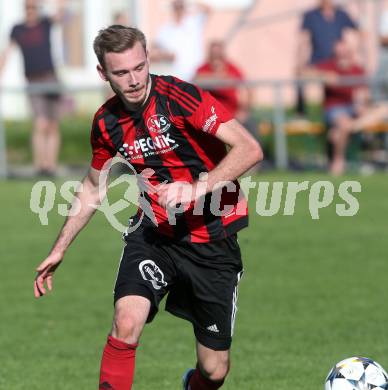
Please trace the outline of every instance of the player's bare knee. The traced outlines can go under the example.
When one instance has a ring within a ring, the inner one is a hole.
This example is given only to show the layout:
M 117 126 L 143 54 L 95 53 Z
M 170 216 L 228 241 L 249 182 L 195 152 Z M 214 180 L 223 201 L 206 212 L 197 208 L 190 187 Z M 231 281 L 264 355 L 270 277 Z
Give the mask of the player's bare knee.
M 141 334 L 141 330 L 142 326 L 138 324 L 135 317 L 131 315 L 128 311 L 120 310 L 116 310 L 113 322 L 112 331 L 112 336 L 116 338 L 124 341 L 131 344 L 133 343 L 137 343 Z
M 230 366 L 230 362 L 228 356 L 220 354 L 217 354 L 210 356 L 200 363 L 202 373 L 206 377 L 214 382 L 218 382 L 224 380 L 227 375 L 229 371 Z

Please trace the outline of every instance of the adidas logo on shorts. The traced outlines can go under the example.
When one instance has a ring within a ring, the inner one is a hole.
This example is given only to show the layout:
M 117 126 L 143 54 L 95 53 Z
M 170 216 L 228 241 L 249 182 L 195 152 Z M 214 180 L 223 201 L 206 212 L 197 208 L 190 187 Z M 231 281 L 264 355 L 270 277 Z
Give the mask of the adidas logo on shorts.
M 216 324 L 210 326 L 209 327 L 208 325 L 207 330 L 214 332 L 219 333 L 219 331 Z

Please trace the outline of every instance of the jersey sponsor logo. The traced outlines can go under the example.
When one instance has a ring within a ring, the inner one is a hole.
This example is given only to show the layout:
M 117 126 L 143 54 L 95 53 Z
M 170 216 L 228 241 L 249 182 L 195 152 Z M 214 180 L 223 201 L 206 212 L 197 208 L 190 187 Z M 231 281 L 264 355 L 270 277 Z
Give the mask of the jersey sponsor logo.
M 164 274 L 160 268 L 156 265 L 154 261 L 147 259 L 148 260 L 143 260 L 139 265 L 139 270 L 144 280 L 151 282 L 152 285 L 154 289 L 158 290 L 162 288 L 167 286 L 167 282 L 165 282 L 164 278 Z
M 135 160 L 140 158 L 145 157 L 166 153 L 175 149 L 180 145 L 172 138 L 170 132 L 165 134 L 159 135 L 154 138 L 150 137 L 147 137 L 136 139 L 132 145 L 125 143 L 119 150 L 122 155 L 128 160 Z
M 164 115 L 159 114 L 155 114 L 155 115 L 150 116 L 147 121 L 147 126 L 149 130 L 155 133 L 161 134 L 167 131 L 171 126 L 171 124 L 167 117 Z
M 206 120 L 204 125 L 203 126 L 202 130 L 207 133 L 211 132 L 211 131 L 215 125 L 218 118 L 218 116 L 215 110 L 215 106 L 211 106 L 211 111 L 212 115 Z

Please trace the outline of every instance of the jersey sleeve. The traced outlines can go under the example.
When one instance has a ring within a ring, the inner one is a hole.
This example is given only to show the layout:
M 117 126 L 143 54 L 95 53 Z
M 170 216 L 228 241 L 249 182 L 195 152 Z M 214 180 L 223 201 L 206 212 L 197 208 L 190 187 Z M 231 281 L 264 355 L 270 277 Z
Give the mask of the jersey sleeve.
M 195 110 L 191 114 L 185 117 L 186 122 L 193 128 L 196 130 L 215 135 L 220 125 L 233 119 L 233 115 L 217 100 L 208 92 L 192 85 L 188 84 L 191 88 L 195 88 L 199 98 Z
M 93 122 L 90 139 L 92 151 L 92 158 L 91 165 L 94 169 L 101 170 L 106 162 L 116 155 L 116 152 L 113 147 L 108 144 L 104 139 L 102 133 L 100 123 L 103 119 L 98 120 L 95 116 Z

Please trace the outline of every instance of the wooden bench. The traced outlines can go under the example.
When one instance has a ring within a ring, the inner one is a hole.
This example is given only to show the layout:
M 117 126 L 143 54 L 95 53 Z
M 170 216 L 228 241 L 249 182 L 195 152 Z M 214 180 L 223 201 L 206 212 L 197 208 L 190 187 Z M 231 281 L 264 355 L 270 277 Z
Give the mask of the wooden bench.
M 284 126 L 285 134 L 290 136 L 299 135 L 319 135 L 325 133 L 325 127 L 323 123 L 319 122 L 313 122 L 305 120 L 295 120 L 286 122 Z M 379 122 L 364 127 L 361 132 L 369 133 L 374 134 L 384 133 L 388 133 L 388 122 Z M 274 131 L 274 127 L 272 123 L 268 121 L 262 121 L 258 126 L 258 136 L 266 136 L 271 135 Z
M 382 123 L 378 123 L 366 126 L 363 130 L 364 132 L 371 133 L 388 133 L 388 122 L 380 122 Z
M 305 120 L 296 120 L 290 121 L 285 123 L 284 128 L 286 135 L 318 135 L 324 133 L 326 127 L 322 123 L 318 122 L 313 122 Z M 267 121 L 264 121 L 259 124 L 258 129 L 258 136 L 268 136 L 274 132 L 274 127 L 272 123 Z

